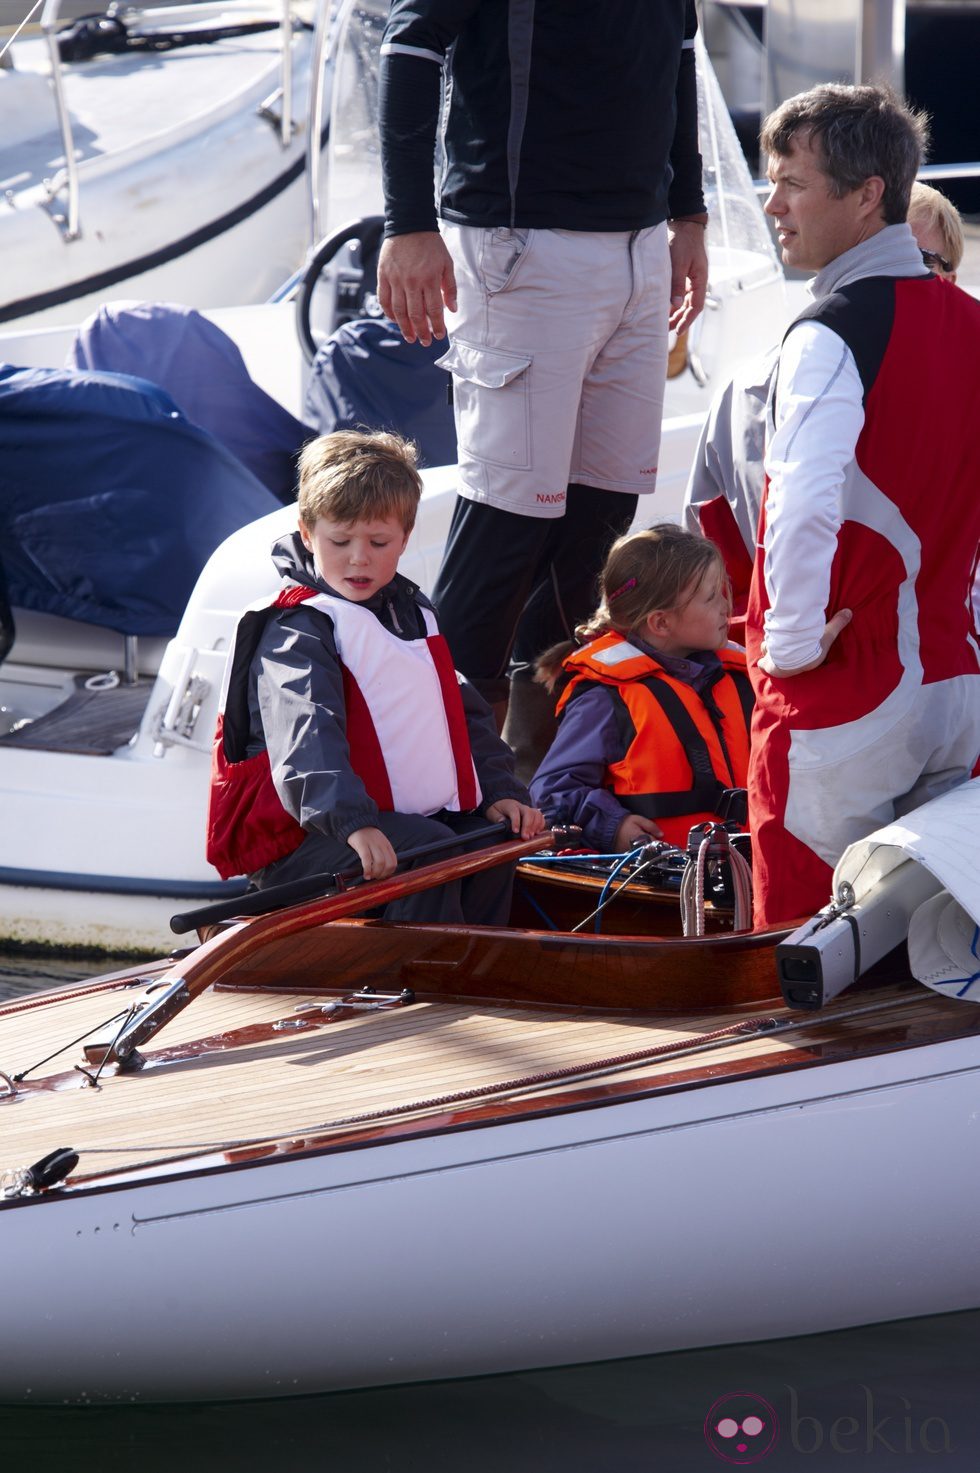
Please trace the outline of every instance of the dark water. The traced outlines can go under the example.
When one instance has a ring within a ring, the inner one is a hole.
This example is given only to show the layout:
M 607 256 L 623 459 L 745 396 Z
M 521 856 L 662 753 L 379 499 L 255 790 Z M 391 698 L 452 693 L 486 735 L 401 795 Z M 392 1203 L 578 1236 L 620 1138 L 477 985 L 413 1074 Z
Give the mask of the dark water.
M 971 1470 L 980 1468 L 980 1311 L 796 1339 L 464 1381 L 279 1401 L 170 1408 L 0 1409 L 1 1467 L 155 1473 L 159 1470 L 284 1470 L 289 1473 L 508 1473 L 630 1473 L 653 1469 L 671 1473 L 760 1465 L 768 1473 L 857 1467 Z M 111 959 L 91 964 L 0 956 L 0 997 L 56 985 L 73 977 L 112 968 Z M 706 1436 L 706 1418 L 710 1429 L 742 1427 L 733 1437 Z M 38 1311 L 44 1313 L 43 1265 L 38 1265 Z M 2 1277 L 12 1266 L 0 1264 L 0 1333 L 4 1333 Z M 846 1273 L 847 1244 L 841 1243 L 841 1272 Z M 78 1360 L 84 1366 L 84 1335 L 79 1335 Z M 805 1272 L 806 1246 L 801 1243 L 801 1273 Z M 324 1272 L 330 1271 L 330 1248 L 324 1254 Z

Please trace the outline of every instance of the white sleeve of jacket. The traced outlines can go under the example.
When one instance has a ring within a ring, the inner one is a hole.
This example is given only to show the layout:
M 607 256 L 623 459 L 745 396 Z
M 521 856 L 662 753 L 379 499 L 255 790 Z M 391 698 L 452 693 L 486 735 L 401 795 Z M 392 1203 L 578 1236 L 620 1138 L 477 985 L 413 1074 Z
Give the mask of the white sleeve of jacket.
M 767 652 L 774 665 L 787 673 L 816 658 L 827 617 L 838 611 L 828 609 L 831 569 L 843 516 L 841 494 L 847 468 L 853 458 L 864 422 L 863 387 L 853 354 L 836 332 L 816 322 L 802 322 L 788 333 L 780 352 L 776 398 L 775 432 L 766 450 L 765 467 L 769 479 L 764 542 L 764 576 L 770 606 L 765 615 L 764 634 Z

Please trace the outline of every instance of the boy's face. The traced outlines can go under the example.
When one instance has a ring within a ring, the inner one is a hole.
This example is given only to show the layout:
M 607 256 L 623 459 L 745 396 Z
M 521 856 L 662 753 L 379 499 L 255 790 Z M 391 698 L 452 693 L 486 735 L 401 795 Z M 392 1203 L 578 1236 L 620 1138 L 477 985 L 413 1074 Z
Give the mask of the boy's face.
M 311 531 L 300 521 L 299 528 L 302 542 L 313 554 L 319 573 L 331 587 L 352 601 L 359 602 L 367 600 L 394 578 L 398 562 L 408 542 L 408 535 L 397 517 L 343 524 L 320 516 Z

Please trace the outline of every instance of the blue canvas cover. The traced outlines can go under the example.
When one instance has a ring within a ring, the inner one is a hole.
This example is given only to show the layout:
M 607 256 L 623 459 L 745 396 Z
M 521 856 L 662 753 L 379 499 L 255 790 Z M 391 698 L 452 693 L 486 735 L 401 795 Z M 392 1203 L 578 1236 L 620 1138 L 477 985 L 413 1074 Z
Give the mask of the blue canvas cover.
M 11 605 L 87 621 L 126 634 L 172 637 L 201 568 L 217 545 L 239 527 L 276 509 L 281 504 L 222 444 L 188 420 L 164 391 L 142 379 L 116 373 L 0 367 L 0 554 Z
M 358 427 L 396 431 L 418 444 L 420 465 L 432 467 L 457 463 L 456 438 L 453 411 L 448 392 L 451 379 L 446 371 L 435 366 L 435 360 L 446 352 L 446 342 L 434 342 L 427 348 L 405 342 L 396 326 L 386 319 L 365 317 L 344 324 L 320 347 L 315 358 L 304 407 L 305 418 L 321 434 L 337 429 Z
M 194 309 L 178 304 L 144 301 L 115 301 L 103 305 L 79 327 L 66 359 L 66 368 L 120 372 L 144 378 L 164 389 L 193 422 L 213 435 L 285 504 L 294 500 L 296 493 L 296 462 L 299 450 L 312 432 L 252 380 L 237 344 L 219 327 Z

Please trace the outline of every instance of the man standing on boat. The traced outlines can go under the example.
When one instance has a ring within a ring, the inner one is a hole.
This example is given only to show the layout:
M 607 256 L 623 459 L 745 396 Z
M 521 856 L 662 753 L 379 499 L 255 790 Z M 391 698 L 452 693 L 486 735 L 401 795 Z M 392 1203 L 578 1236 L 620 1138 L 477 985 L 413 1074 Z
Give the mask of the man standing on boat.
M 501 725 L 511 694 L 527 706 L 536 696 L 550 727 L 550 702 L 532 680 L 534 657 L 570 632 L 593 609 L 597 576 L 609 545 L 633 520 L 638 495 L 655 490 L 669 326 L 683 331 L 703 306 L 707 277 L 694 61 L 695 0 L 587 0 L 393 0 L 382 47 L 380 120 L 387 221 L 379 268 L 379 301 L 409 342 L 443 337 L 449 311 L 452 343 L 441 364 L 452 373 L 459 456 L 459 495 L 434 597 L 458 666 L 494 707 Z M 446 151 L 436 218 L 433 165 L 444 70 L 448 81 L 441 138 Z
M 980 533 L 980 378 L 980 303 L 927 270 L 905 215 L 925 144 L 925 124 L 884 87 L 825 85 L 790 99 L 766 119 L 761 136 L 772 188 L 765 209 L 774 219 L 785 265 L 813 270 L 812 301 L 784 337 L 768 407 L 763 504 L 747 614 L 748 662 L 756 692 L 749 785 L 755 851 L 757 924 L 781 922 L 814 912 L 829 899 L 833 866 L 849 843 L 969 777 L 980 748 L 980 659 L 969 603 Z

